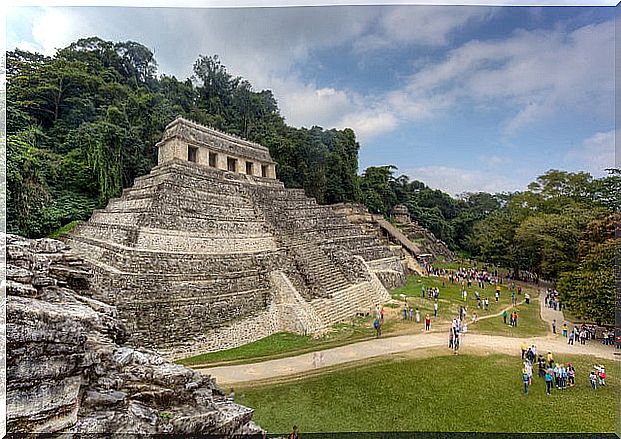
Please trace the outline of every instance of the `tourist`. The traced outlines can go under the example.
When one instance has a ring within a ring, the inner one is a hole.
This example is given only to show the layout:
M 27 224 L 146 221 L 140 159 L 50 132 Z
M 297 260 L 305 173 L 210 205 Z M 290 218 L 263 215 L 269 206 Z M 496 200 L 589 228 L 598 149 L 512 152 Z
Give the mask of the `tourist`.
M 438 303 L 436 299 L 436 302 L 434 304 L 434 318 L 437 318 L 438 312 Z
M 557 335 L 556 334 L 556 321 L 554 318 L 552 322 L 552 326 L 553 334 Z
M 498 302 L 499 300 L 499 293 L 498 289 L 495 293 L 495 301 Z
M 408 314 L 408 308 L 406 304 L 403 309 L 403 320 L 407 320 Z
M 384 308 L 382 305 L 380 312 L 380 319 L 383 324 L 384 321 L 384 317 L 385 313 Z
M 566 387 L 567 379 L 567 371 L 564 365 L 562 363 L 560 369 L 559 367 L 560 383 L 561 383 L 560 386 L 563 391 Z
M 478 316 L 476 312 L 473 312 L 472 318 L 472 322 L 475 323 L 478 321 Z
M 489 300 L 486 296 L 485 301 L 485 310 L 488 310 L 489 306 Z
M 547 357 L 547 363 L 549 368 L 552 368 L 554 364 L 554 361 L 552 353 L 549 351 L 548 350 Z
M 580 343 L 581 345 L 585 345 L 586 341 L 587 334 L 585 329 L 582 329 L 580 332 Z
M 375 328 L 376 332 L 376 338 L 380 338 L 379 337 L 381 334 L 381 324 L 379 319 L 377 318 L 376 318 L 373 323 L 373 327 Z
M 507 310 L 505 309 L 502 314 L 503 320 L 503 324 L 507 325 Z
M 516 328 L 518 325 L 518 315 L 517 311 L 514 311 L 513 316 L 513 323 Z
M 288 436 L 288 439 L 299 439 L 300 435 L 299 437 L 298 425 L 294 425 L 292 431 Z
M 563 337 L 567 337 L 568 335 L 568 327 L 566 322 L 564 322 L 562 326 L 562 335 Z
M 544 378 L 545 377 L 546 365 L 545 359 L 543 356 L 539 355 L 538 360 L 538 375 L 540 378 Z
M 460 334 L 458 330 L 454 335 L 454 340 L 453 344 L 454 350 L 454 354 L 457 354 L 460 346 Z
M 591 386 L 593 390 L 596 390 L 597 382 L 597 377 L 595 372 L 591 370 L 590 374 L 589 379 L 590 377 Z
M 524 360 L 525 358 L 526 352 L 528 347 L 526 342 L 524 341 L 522 341 L 520 345 L 521 353 L 521 359 Z
M 522 379 L 524 386 L 524 394 L 527 395 L 528 393 L 529 381 L 530 379 L 527 371 L 526 368 L 523 368 L 522 371 Z
M 551 395 L 551 390 L 553 386 L 553 381 L 552 383 L 553 377 L 553 370 L 549 367 L 546 371 L 545 375 L 546 389 L 546 393 L 548 396 Z
M 572 364 L 573 363 L 568 363 L 567 366 L 568 383 L 570 387 L 573 387 L 575 384 L 575 370 Z
M 514 326 L 513 313 L 509 313 L 510 321 L 509 320 L 509 324 L 512 328 Z
M 597 365 L 595 366 L 597 373 L 597 375 L 599 379 L 599 385 L 601 386 L 605 386 L 605 382 L 606 374 L 605 369 L 603 365 Z
M 453 348 L 454 334 L 454 328 L 450 328 L 449 331 L 449 348 L 451 349 Z
M 409 317 L 410 321 L 413 321 L 414 319 L 414 309 L 412 305 L 409 309 Z
M 428 314 L 426 314 L 425 321 L 425 330 L 428 331 L 430 330 L 430 315 Z
M 514 305 L 515 306 L 517 302 L 516 299 L 516 297 L 515 292 L 512 292 L 511 297 L 511 301 L 512 305 Z
M 568 340 L 568 344 L 574 345 L 574 343 L 575 331 L 572 330 L 569 335 Z
M 421 289 L 422 293 L 422 298 L 425 298 L 425 288 L 423 285 Z
M 418 308 L 416 308 L 415 315 L 415 319 L 417 323 L 420 323 L 420 312 Z

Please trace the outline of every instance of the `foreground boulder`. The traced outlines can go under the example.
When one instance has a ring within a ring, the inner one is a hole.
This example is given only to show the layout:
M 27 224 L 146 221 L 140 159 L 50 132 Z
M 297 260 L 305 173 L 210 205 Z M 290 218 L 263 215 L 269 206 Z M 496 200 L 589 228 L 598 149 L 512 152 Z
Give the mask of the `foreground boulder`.
M 90 271 L 83 261 L 72 253 L 64 243 L 52 239 L 29 240 L 13 235 L 7 235 L 7 431 L 12 432 L 139 434 L 171 433 L 188 434 L 210 434 L 222 436 L 249 435 L 261 436 L 263 431 L 251 421 L 253 410 L 227 400 L 213 380 L 192 370 L 168 361 L 152 351 L 122 345 L 128 336 L 117 318 L 115 308 L 90 298 Z

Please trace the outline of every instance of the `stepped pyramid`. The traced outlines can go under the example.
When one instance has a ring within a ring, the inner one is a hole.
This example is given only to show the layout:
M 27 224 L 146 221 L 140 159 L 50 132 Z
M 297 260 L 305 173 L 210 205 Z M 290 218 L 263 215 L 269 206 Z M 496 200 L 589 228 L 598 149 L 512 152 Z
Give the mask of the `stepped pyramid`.
M 132 341 L 175 355 L 195 349 L 211 351 L 238 346 L 280 331 L 314 334 L 324 332 L 329 325 L 346 319 L 390 298 L 385 286 L 391 287 L 404 282 L 404 271 L 400 259 L 376 239 L 327 206 L 320 206 L 300 189 L 287 189 L 276 179 L 275 164 L 266 147 L 178 118 L 167 126 L 158 147 L 158 163 L 148 175 L 137 178 L 131 188 L 124 190 L 120 198 L 110 200 L 106 208 L 94 212 L 89 221 L 77 227 L 67 242 L 88 261 L 94 272 L 95 295 L 101 300 L 116 305 L 131 334 Z

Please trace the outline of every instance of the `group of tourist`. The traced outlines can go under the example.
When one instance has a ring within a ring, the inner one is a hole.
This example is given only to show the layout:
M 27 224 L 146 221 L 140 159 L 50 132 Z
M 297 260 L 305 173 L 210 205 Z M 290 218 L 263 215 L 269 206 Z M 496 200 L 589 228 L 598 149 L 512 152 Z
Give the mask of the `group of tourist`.
M 449 331 L 449 349 L 452 349 L 455 354 L 457 354 L 461 344 L 463 338 L 463 334 L 467 331 L 467 326 L 464 319 L 463 320 L 462 315 L 460 312 L 460 317 L 452 320 L 451 327 Z
M 430 287 L 426 290 L 424 284 L 421 288 L 422 299 L 426 297 L 426 295 L 431 299 L 433 299 L 438 300 L 440 296 L 440 292 L 439 288 L 435 287 Z
M 559 299 L 559 293 L 556 289 L 546 288 L 545 302 L 545 306 L 549 307 L 555 311 L 562 311 L 563 307 L 562 303 Z
M 516 327 L 518 326 L 518 314 L 517 310 L 512 311 L 514 312 L 509 311 L 509 312 L 505 309 L 502 314 L 504 324 L 507 324 L 507 318 L 509 318 L 509 326 Z
M 576 386 L 576 370 L 571 362 L 563 363 L 556 363 L 552 354 L 549 350 L 545 356 L 537 353 L 537 349 L 535 345 L 528 346 L 526 342 L 522 342 L 520 347 L 523 361 L 522 376 L 522 380 L 524 387 L 524 395 L 528 394 L 529 388 L 533 382 L 533 365 L 536 364 L 538 371 L 538 378 L 544 379 L 546 387 L 546 395 L 551 395 L 553 389 L 562 390 Z M 605 387 L 605 380 L 606 376 L 605 367 L 601 365 L 594 365 L 593 370 L 589 373 L 589 377 L 592 389 L 596 390 L 598 384 Z

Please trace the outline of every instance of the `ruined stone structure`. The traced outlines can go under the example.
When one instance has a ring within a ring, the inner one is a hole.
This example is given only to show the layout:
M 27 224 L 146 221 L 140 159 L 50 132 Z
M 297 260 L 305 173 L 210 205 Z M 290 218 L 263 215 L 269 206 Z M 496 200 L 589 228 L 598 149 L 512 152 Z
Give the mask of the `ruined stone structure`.
M 136 179 L 133 187 L 125 190 L 120 198 L 110 200 L 106 208 L 95 212 L 88 222 L 78 227 L 67 242 L 82 254 L 94 268 L 99 300 L 116 305 L 133 339 L 173 355 L 193 347 L 208 351 L 234 347 L 284 330 L 310 334 L 322 333 L 329 326 L 390 298 L 382 279 L 390 287 L 404 282 L 404 272 L 398 258 L 377 239 L 326 206 L 320 206 L 300 189 L 287 189 L 276 179 L 274 163 L 265 147 L 178 118 L 167 127 L 159 144 L 158 165 L 147 175 Z
M 455 255 L 442 240 L 438 239 L 432 232 L 411 219 L 408 209 L 405 205 L 398 205 L 393 208 L 392 216 L 399 225 L 402 232 L 413 242 L 420 248 L 423 253 L 430 254 L 435 258 L 442 257 L 446 260 L 450 261 L 455 259 Z
M 397 205 L 393 208 L 393 217 L 395 221 L 401 224 L 411 224 L 412 222 L 409 212 L 406 206 L 401 204 Z
M 263 430 L 252 422 L 253 410 L 230 401 L 212 379 L 200 373 L 168 361 L 152 351 L 123 345 L 128 335 L 117 317 L 115 308 L 91 298 L 90 267 L 61 242 L 49 239 L 29 240 L 13 235 L 7 235 L 7 290 L 6 427 L 9 433 L 51 433 L 59 437 L 82 437 L 97 434 L 107 437 L 135 437 L 165 433 L 191 437 L 263 437 Z
M 403 265 L 411 270 L 422 273 L 419 264 L 415 258 L 423 254 L 431 254 L 435 259 L 441 256 L 448 260 L 454 260 L 454 253 L 429 230 L 412 221 L 407 207 L 403 205 L 397 205 L 393 210 L 392 217 L 396 225 L 392 224 L 385 220 L 383 216 L 369 213 L 365 206 L 358 204 L 343 203 L 331 206 L 337 213 L 345 215 L 349 221 L 361 227 L 368 233 L 374 235 L 391 247 L 396 252 L 401 254 Z

